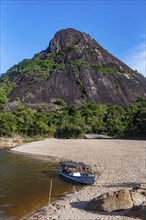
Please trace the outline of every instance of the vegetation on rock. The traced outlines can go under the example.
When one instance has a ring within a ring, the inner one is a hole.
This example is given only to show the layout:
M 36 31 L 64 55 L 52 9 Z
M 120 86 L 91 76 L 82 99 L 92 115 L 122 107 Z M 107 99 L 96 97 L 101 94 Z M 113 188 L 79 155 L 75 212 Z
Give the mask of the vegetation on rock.
M 18 100 L 22 105 L 27 106 L 34 104 L 38 107 L 41 102 L 47 105 L 52 103 L 52 100 L 63 99 L 67 105 L 81 105 L 85 103 L 94 101 L 98 103 L 127 106 L 134 102 L 138 96 L 145 97 L 146 91 L 145 85 L 146 81 L 145 77 L 134 71 L 129 67 L 106 50 L 89 35 L 73 29 L 69 28 L 57 32 L 54 37 L 50 42 L 49 47 L 45 50 L 37 54 L 31 59 L 25 59 L 12 67 L 4 74 L 0 77 L 0 81 L 3 85 L 0 91 L 0 101 L 2 104 L 7 102 L 12 103 Z M 10 90 L 5 89 L 9 84 L 13 85 Z M 4 85 L 5 82 L 8 85 Z
M 0 82 L 0 108 L 1 110 L 4 106 L 4 103 L 5 105 L 8 101 L 8 97 L 7 97 L 13 87 L 13 84 L 9 82 L 5 83 L 6 82 Z
M 112 67 L 102 66 L 96 65 L 92 65 L 90 66 L 98 72 L 104 75 L 108 75 L 108 76 L 116 74 L 118 71 L 115 67 L 111 68 Z

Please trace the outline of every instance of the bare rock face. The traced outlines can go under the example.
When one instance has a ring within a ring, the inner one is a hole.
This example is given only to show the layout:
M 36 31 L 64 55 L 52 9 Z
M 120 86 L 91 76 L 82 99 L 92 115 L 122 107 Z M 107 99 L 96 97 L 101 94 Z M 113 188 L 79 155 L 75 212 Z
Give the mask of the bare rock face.
M 60 31 L 56 33 L 54 37 L 51 41 L 48 49 L 46 49 L 50 52 L 58 52 L 58 51 L 73 45 L 77 45 L 81 48 L 90 48 L 92 45 L 92 38 L 89 36 L 79 31 L 75 30 L 71 28 L 69 28 Z
M 122 190 L 117 191 L 119 192 L 109 192 L 102 195 L 96 198 L 95 198 L 88 203 L 86 207 L 87 210 L 101 211 L 105 211 L 110 212 L 117 210 L 129 209 L 133 207 L 133 204 L 130 193 L 128 190 L 124 189 Z
M 3 77 L 9 82 L 14 85 L 8 96 L 10 104 L 11 103 L 18 100 L 25 105 L 31 105 L 36 106 L 41 104 L 45 105 L 52 104 L 57 99 L 62 99 L 69 105 L 81 106 L 84 103 L 94 101 L 103 104 L 113 104 L 127 106 L 133 102 L 138 96 L 146 97 L 146 78 L 142 75 L 134 71 L 129 67 L 106 50 L 89 35 L 73 29 L 71 27 L 57 32 L 49 44 L 47 49 L 35 55 L 32 59 L 24 60 L 18 64 L 9 69 Z M 3 83 L 3 78 L 0 79 Z

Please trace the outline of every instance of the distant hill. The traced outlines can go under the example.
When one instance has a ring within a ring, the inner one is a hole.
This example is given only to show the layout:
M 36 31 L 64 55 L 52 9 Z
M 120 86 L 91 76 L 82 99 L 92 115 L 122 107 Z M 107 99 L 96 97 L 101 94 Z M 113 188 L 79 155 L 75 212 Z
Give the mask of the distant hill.
M 7 105 L 11 108 L 20 103 L 33 108 L 37 108 L 39 106 L 53 106 L 60 102 L 62 104 L 80 106 L 84 103 L 94 101 L 98 103 L 114 105 L 112 104 L 127 106 L 133 102 L 138 97 L 146 97 L 146 78 L 142 75 L 133 70 L 106 50 L 89 35 L 73 29 L 69 28 L 57 32 L 51 41 L 47 49 L 37 54 L 31 59 L 26 59 L 10 68 L 7 72 L 0 77 L 1 86 L 4 88 L 0 91 L 3 91 L 2 102 L 8 101 Z

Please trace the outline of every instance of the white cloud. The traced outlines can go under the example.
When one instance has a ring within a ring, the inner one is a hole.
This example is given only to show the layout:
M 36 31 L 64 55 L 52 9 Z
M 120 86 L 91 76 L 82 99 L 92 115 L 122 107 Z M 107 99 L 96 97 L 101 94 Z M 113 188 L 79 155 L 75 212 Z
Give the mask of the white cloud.
M 142 75 L 146 76 L 146 45 L 145 40 L 144 38 L 143 42 L 142 42 L 134 47 L 135 48 L 132 48 L 126 52 L 125 58 L 123 60 L 125 63 L 133 69 L 139 71 L 137 72 L 144 74 Z

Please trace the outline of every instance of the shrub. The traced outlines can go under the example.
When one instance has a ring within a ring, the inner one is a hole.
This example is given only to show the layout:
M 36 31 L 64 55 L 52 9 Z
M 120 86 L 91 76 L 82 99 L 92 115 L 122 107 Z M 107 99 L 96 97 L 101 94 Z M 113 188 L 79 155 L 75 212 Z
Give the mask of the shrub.
M 69 61 L 69 64 L 77 65 L 79 67 L 83 65 L 84 64 L 88 64 L 85 60 L 81 59 L 77 59 L 75 60 Z
M 66 107 L 67 106 L 66 102 L 62 99 L 57 99 L 55 102 L 56 105 L 62 106 Z
M 92 68 L 98 72 L 104 75 L 113 75 L 117 73 L 119 71 L 117 69 L 113 67 L 113 68 L 105 66 L 93 65 L 91 65 Z

